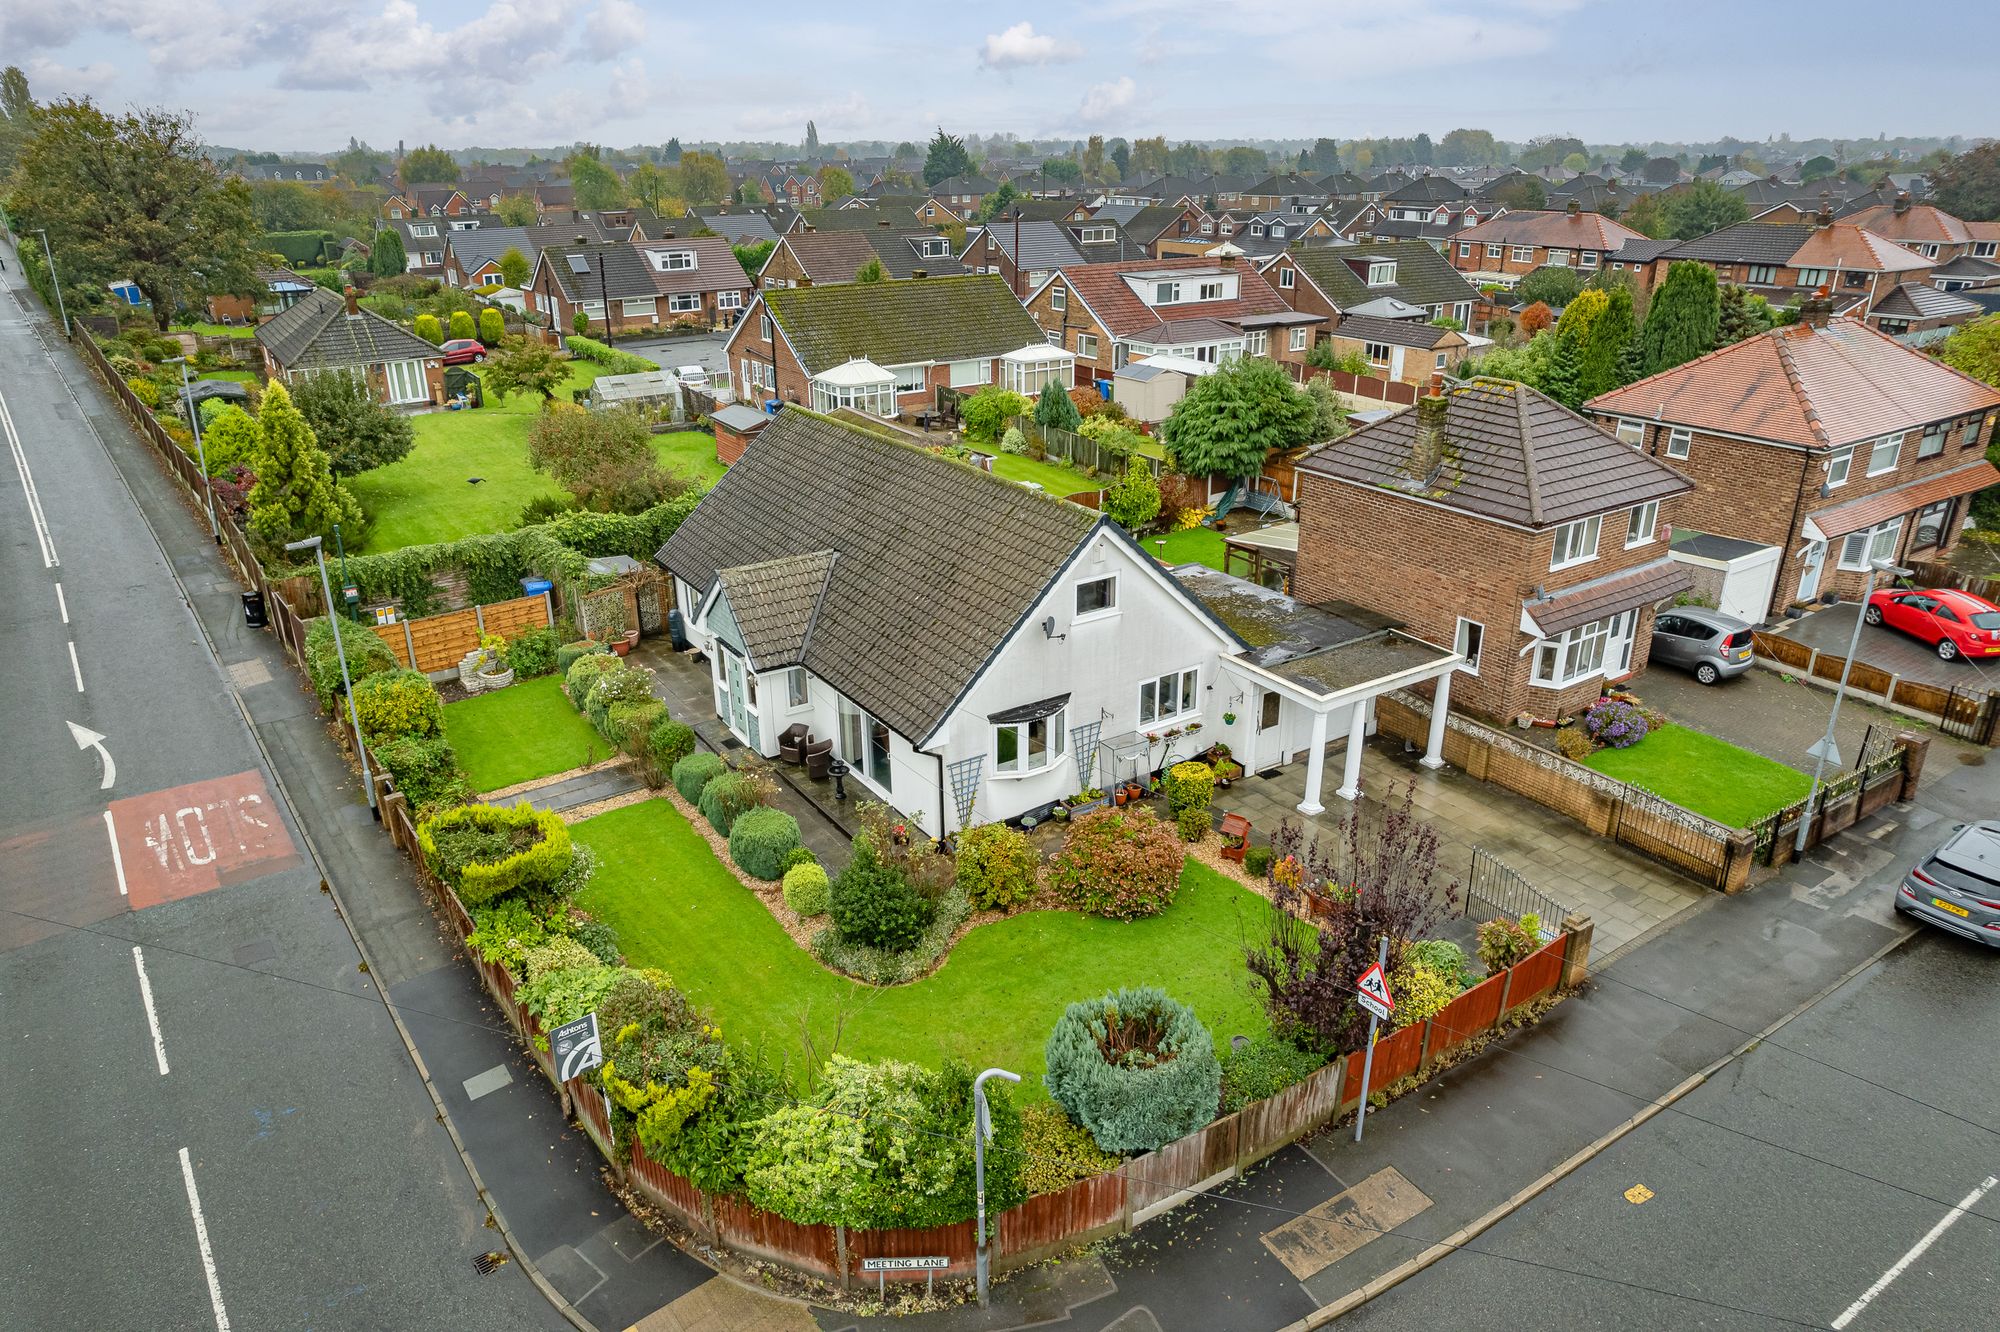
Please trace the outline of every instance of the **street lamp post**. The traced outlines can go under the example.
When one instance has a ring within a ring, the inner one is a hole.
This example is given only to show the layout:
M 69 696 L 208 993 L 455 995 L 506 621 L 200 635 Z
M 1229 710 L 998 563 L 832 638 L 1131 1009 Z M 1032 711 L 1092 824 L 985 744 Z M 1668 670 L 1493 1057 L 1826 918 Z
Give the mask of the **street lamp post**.
M 57 273 L 49 243 L 46 228 L 36 228 L 37 233 L 41 236 L 52 282 L 57 299 L 66 338 L 70 337 L 71 331 Z
M 379 819 L 380 815 L 366 750 L 358 720 L 358 711 L 354 702 L 352 684 L 344 654 L 339 625 L 340 616 L 335 613 L 323 550 L 323 538 L 316 535 L 300 541 L 288 543 L 285 548 L 289 552 L 298 552 L 310 549 L 314 554 L 321 580 L 326 614 L 334 633 L 336 654 L 340 661 L 343 687 L 347 697 L 350 720 L 363 773 L 364 787 L 371 812 Z
M 191 384 L 188 373 L 187 357 L 170 358 L 180 365 L 183 382 L 183 400 L 197 448 L 198 461 L 202 476 L 207 515 L 213 540 L 220 546 L 222 540 L 215 512 L 213 484 L 210 480 L 205 459 L 205 449 L 198 409 L 191 396 Z
M 1822 776 L 1830 755 L 1836 752 L 1835 728 L 1847 687 L 1869 601 L 1877 572 L 1893 577 L 1909 577 L 1913 571 L 1895 565 L 1888 559 L 1869 560 L 1863 595 L 1857 610 L 1848 648 L 1824 736 L 1811 750 L 1817 757 L 1808 796 L 1795 840 L 1794 855 L 1802 855 L 1805 850 L 1813 815 L 1813 805 L 1820 792 Z
M 984 1145 L 993 1135 L 983 1086 L 988 1079 L 997 1077 L 1011 1083 L 1020 1083 L 1020 1075 L 998 1068 L 989 1068 L 976 1077 L 973 1090 L 975 1115 L 974 1120 L 976 1196 L 976 1284 L 978 1305 L 984 1309 L 989 1304 L 989 1255 L 986 1226 L 984 1175 Z

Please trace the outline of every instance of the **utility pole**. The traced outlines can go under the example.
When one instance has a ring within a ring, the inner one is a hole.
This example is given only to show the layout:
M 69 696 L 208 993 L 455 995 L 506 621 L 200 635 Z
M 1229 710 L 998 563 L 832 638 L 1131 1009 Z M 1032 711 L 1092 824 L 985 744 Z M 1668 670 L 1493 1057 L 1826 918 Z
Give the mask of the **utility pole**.
M 1862 600 L 1858 606 L 1848 648 L 1824 736 L 1807 751 L 1817 757 L 1808 796 L 1795 838 L 1795 857 L 1805 852 L 1814 811 L 1813 806 L 1821 791 L 1821 780 L 1830 756 L 1837 753 L 1835 730 L 1857 648 L 1861 629 L 1878 571 L 1894 578 L 1911 576 L 1912 571 L 1895 565 L 1888 559 L 1869 560 Z
M 66 339 L 71 336 L 71 329 L 61 291 L 59 279 L 45 228 L 36 228 L 37 233 L 41 236 L 52 282 L 57 299 Z
M 380 815 L 366 748 L 358 721 L 358 712 L 353 696 L 353 688 L 341 640 L 340 617 L 335 611 L 323 551 L 323 538 L 317 535 L 303 540 L 286 544 L 287 552 L 298 552 L 310 549 L 314 553 L 321 580 L 326 614 L 335 637 L 336 655 L 340 661 L 343 686 L 347 696 L 349 716 L 362 771 L 365 792 L 371 812 L 379 821 Z
M 982 1308 L 989 1307 L 989 1253 L 986 1228 L 984 1173 L 984 1145 L 993 1137 L 984 1085 L 988 1079 L 997 1077 L 1011 1083 L 1020 1083 L 1020 1075 L 999 1068 L 989 1068 L 976 1077 L 973 1088 L 976 1192 L 976 1284 L 978 1305 Z

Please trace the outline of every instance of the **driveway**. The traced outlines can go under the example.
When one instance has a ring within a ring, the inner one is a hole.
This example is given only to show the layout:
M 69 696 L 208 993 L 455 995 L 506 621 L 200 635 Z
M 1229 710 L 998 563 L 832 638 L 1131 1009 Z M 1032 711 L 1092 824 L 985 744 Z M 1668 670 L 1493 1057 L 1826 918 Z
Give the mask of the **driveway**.
M 697 335 L 622 340 L 617 344 L 621 349 L 657 362 L 662 368 L 670 370 L 681 365 L 700 364 L 713 375 L 726 375 L 728 368 L 726 349 L 727 333 L 709 333 Z
M 2000 688 L 2000 661 L 1977 663 L 1962 659 L 1948 662 L 1938 659 L 1933 648 L 1912 637 L 1890 628 L 1862 625 L 1856 659 L 1908 679 L 1945 688 Z M 1783 636 L 1832 655 L 1845 657 L 1860 607 L 1859 602 L 1846 602 L 1823 609 L 1786 627 Z

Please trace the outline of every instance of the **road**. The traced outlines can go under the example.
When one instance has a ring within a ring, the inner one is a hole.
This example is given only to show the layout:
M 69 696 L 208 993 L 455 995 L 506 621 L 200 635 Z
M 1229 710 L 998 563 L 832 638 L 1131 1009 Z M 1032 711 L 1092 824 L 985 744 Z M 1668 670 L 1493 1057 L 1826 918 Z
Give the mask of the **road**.
M 621 341 L 618 349 L 647 358 L 670 370 L 684 365 L 699 364 L 708 370 L 712 377 L 726 377 L 729 368 L 726 351 L 727 333 L 707 334 Z
M 1392 1330 L 1501 1325 L 1518 1318 L 1548 1328 L 1649 1327 L 1914 1329 L 1991 1326 L 2000 1296 L 2000 1189 L 1995 1188 L 2000 1068 L 1983 1047 L 2000 1019 L 2000 955 L 1928 930 L 1825 998 L 1697 1090 L 1461 1251 L 1343 1319 L 1341 1328 Z M 1927 1249 L 1910 1256 L 1939 1223 L 1947 1223 Z M 1865 1307 L 1856 1302 L 1886 1279 Z
M 223 672 L 97 431 L 118 428 L 94 395 L 72 396 L 75 362 L 46 352 L 55 338 L 18 284 L 18 261 L 0 276 L 0 436 L 0 697 L 9 753 L 0 770 L 0 1068 L 0 1323 L 11 1328 L 565 1327 L 515 1265 L 482 1277 L 472 1259 L 499 1245 L 431 1101 L 238 708 L 237 689 L 260 682 Z M 359 805 L 336 813 L 366 821 Z

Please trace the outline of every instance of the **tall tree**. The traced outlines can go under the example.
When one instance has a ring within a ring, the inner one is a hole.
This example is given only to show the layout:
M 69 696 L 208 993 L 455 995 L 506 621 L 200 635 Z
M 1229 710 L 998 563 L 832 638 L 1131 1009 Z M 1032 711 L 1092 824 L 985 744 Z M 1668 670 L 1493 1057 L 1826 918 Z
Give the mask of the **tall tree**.
M 1243 357 L 1197 380 L 1163 423 L 1161 437 L 1182 472 L 1193 476 L 1216 475 L 1239 478 L 1256 475 L 1271 452 L 1311 443 L 1319 414 L 1312 400 L 1295 386 L 1287 372 L 1264 357 Z
M 667 176 L 660 168 L 651 162 L 641 162 L 633 171 L 628 181 L 628 187 L 631 195 L 636 202 L 657 213 L 661 199 L 670 192 L 667 187 Z
M 594 157 L 574 154 L 567 163 L 576 208 L 594 211 L 622 207 L 626 201 L 624 185 L 614 169 Z
M 524 288 L 532 277 L 532 266 L 519 247 L 509 246 L 498 259 L 502 282 L 509 287 Z
M 1633 288 L 1629 284 L 1619 283 L 1602 290 L 1586 291 L 1585 296 L 1603 295 L 1605 306 L 1590 323 L 1581 345 L 1577 374 L 1579 398 L 1583 402 L 1625 384 L 1632 346 L 1639 332 L 1635 317 Z
M 539 211 L 533 196 L 526 193 L 504 194 L 495 209 L 495 216 L 501 224 L 509 226 L 534 226 L 539 218 Z
M 922 176 L 926 185 L 934 185 L 953 176 L 969 174 L 973 171 L 973 164 L 964 140 L 948 134 L 940 126 L 927 148 Z
M 700 152 L 686 152 L 680 157 L 681 193 L 690 203 L 718 203 L 729 197 L 730 191 L 729 177 L 726 165 L 718 155 Z
M 1128 177 L 1131 164 L 1132 152 L 1131 147 L 1123 138 L 1112 140 L 1109 157 L 1116 174 L 1117 180 L 1122 181 Z
M 747 275 L 755 277 L 776 246 L 776 240 L 764 240 L 753 244 L 733 245 L 732 249 L 735 256 Z
M 820 185 L 822 199 L 829 204 L 852 195 L 855 191 L 855 183 L 850 172 L 843 168 L 829 163 L 820 167 L 816 174 Z
M 1581 140 L 1571 136 L 1550 135 L 1536 139 L 1526 146 L 1517 159 L 1519 166 L 1526 171 L 1534 171 L 1559 164 L 1571 153 L 1587 154 L 1587 149 Z
M 1094 181 L 1102 180 L 1105 174 L 1106 152 L 1104 135 L 1094 134 L 1088 138 L 1080 163 L 1081 172 L 1088 179 Z
M 1043 179 L 1059 184 L 1081 181 L 1084 177 L 1084 168 L 1076 161 L 1067 157 L 1051 157 L 1042 162 L 1039 170 Z
M 1446 167 L 1491 165 L 1499 160 L 1498 144 L 1491 132 L 1481 129 L 1459 128 L 1447 133 L 1437 146 L 1437 164 Z
M 292 400 L 328 459 L 334 476 L 349 476 L 391 463 L 409 454 L 415 438 L 410 418 L 376 402 L 362 376 L 348 371 L 314 374 L 297 386 Z
M 1743 197 L 1712 180 L 1698 179 L 1668 195 L 1659 205 L 1667 235 L 1683 240 L 1691 240 L 1728 226 L 1748 220 L 1748 207 Z
M 1643 193 L 1636 196 L 1620 217 L 1620 223 L 1653 239 L 1666 239 L 1669 234 L 1669 226 L 1663 205 L 1657 193 Z
M 1533 175 L 1522 174 L 1507 179 L 1493 191 L 1494 200 L 1512 210 L 1537 210 L 1546 207 L 1547 201 L 1546 187 L 1540 178 Z
M 1520 281 L 1515 290 L 1517 300 L 1531 305 L 1538 302 L 1557 308 L 1567 307 L 1584 288 L 1584 279 L 1576 270 L 1568 267 L 1545 266 L 1535 270 Z
M 1321 174 L 1332 174 L 1340 170 L 1339 147 L 1338 142 L 1333 138 L 1324 136 L 1316 138 L 1309 152 L 1309 160 L 1311 169 Z
M 366 143 L 351 136 L 347 149 L 330 159 L 329 164 L 335 171 L 357 185 L 370 181 L 387 172 L 394 162 L 388 154 L 370 148 Z
M 1719 330 L 1720 302 L 1715 270 L 1697 261 L 1672 262 L 1665 280 L 1653 296 L 1642 332 L 1642 374 L 1652 375 L 1690 361 L 1715 347 Z
M 1169 153 L 1164 135 L 1158 135 L 1151 138 L 1137 139 L 1132 144 L 1130 166 L 1135 176 L 1142 179 L 1155 177 L 1167 173 Z
M 373 275 L 385 277 L 399 275 L 408 269 L 407 254 L 399 232 L 391 228 L 384 228 L 376 233 L 371 249 L 368 267 Z
M 432 144 L 409 150 L 399 165 L 399 174 L 404 185 L 456 183 L 460 178 L 460 168 L 450 153 Z
M 156 325 L 164 332 L 180 303 L 209 293 L 253 294 L 262 289 L 254 275 L 261 239 L 247 184 L 222 178 L 204 154 L 189 115 L 153 108 L 110 117 L 88 101 L 62 100 L 39 110 L 36 132 L 18 161 L 7 206 L 18 231 L 46 227 L 67 290 L 101 292 L 109 282 L 125 277 L 135 282 L 151 303 Z
M 273 381 L 266 389 L 259 415 L 263 438 L 251 467 L 258 480 L 247 495 L 250 535 L 271 556 L 287 542 L 316 534 L 331 540 L 336 525 L 358 536 L 362 520 L 360 505 L 333 477 L 329 460 L 283 383 Z
M 1427 133 L 1421 132 L 1413 139 L 1411 157 L 1416 164 L 1426 166 L 1433 165 L 1436 151 L 1431 139 Z
M 19 67 L 10 65 L 0 72 L 0 184 L 4 182 L 27 144 L 35 135 L 39 109 L 33 99 L 27 77 Z
M 976 215 L 977 221 L 986 222 L 1000 215 L 1022 197 L 1011 182 L 1002 182 L 998 189 L 987 195 L 982 200 Z
M 809 119 L 807 123 L 804 142 L 804 155 L 809 162 L 818 156 L 820 149 L 820 142 L 815 123 Z
M 662 152 L 662 160 L 668 164 L 678 164 L 683 154 L 683 150 L 677 136 L 669 139 Z
M 1618 163 L 1620 170 L 1628 174 L 1641 170 L 1648 158 L 1648 154 L 1644 148 L 1635 146 L 1626 148 L 1621 155 Z
M 1262 176 L 1268 172 L 1271 166 L 1268 154 L 1264 150 L 1248 146 L 1237 146 L 1229 149 L 1223 154 L 1221 170 L 1228 174 Z
M 1940 162 L 1931 172 L 1933 187 L 1931 201 L 1944 211 L 1965 220 L 1986 221 L 2000 219 L 2000 139 L 1986 143 Z

